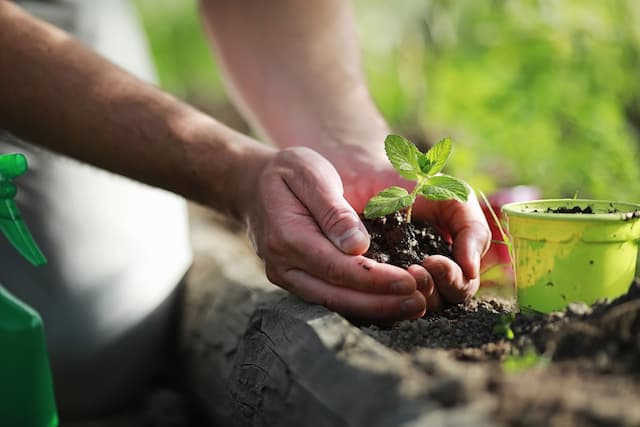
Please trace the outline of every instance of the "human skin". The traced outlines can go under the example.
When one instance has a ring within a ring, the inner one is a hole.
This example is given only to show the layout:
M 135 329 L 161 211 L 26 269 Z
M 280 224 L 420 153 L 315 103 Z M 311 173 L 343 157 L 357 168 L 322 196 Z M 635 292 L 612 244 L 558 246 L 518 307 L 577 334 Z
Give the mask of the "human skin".
M 454 250 L 462 269 L 452 262 L 437 264 L 444 267 L 413 266 L 408 272 L 389 265 L 379 264 L 362 256 L 368 245 L 368 236 L 356 213 L 372 190 L 398 178 L 381 166 L 381 151 L 360 141 L 373 126 L 348 126 L 340 120 L 347 109 L 331 112 L 331 105 L 309 98 L 309 113 L 302 113 L 296 126 L 279 123 L 287 137 L 275 136 L 272 123 L 280 117 L 291 117 L 292 98 L 284 92 L 280 109 L 267 119 L 262 109 L 247 102 L 245 109 L 269 138 L 282 149 L 275 149 L 237 132 L 158 89 L 139 80 L 92 52 L 67 34 L 23 12 L 19 7 L 2 0 L 0 9 L 0 93 L 7 102 L 0 103 L 0 126 L 27 140 L 97 166 L 179 194 L 245 222 L 271 281 L 311 302 L 320 303 L 347 316 L 384 321 L 419 317 L 426 309 L 425 296 L 453 294 L 452 301 L 472 294 L 475 279 L 473 249 L 480 228 L 474 203 L 445 205 L 423 210 L 442 216 L 443 230 L 453 236 Z M 337 81 L 346 76 L 340 72 L 316 83 L 327 98 L 339 97 L 343 88 Z M 367 143 L 382 141 L 387 128 L 373 107 L 368 118 L 376 117 L 381 127 L 365 137 Z M 204 12 L 215 7 L 232 18 L 233 7 L 222 1 L 203 6 Z M 312 55 L 321 62 L 330 61 L 329 42 Z M 289 2 L 272 1 L 274 15 L 291 11 Z M 273 84 L 274 90 L 287 83 L 276 77 L 277 69 L 272 69 L 265 86 Z M 319 117 L 335 132 L 322 132 L 313 128 L 313 117 Z M 289 81 L 304 93 L 312 86 L 302 79 Z M 362 189 L 362 179 L 369 170 L 381 172 Z M 220 52 L 231 75 L 236 75 L 225 52 Z M 209 16 L 206 20 L 209 28 L 217 22 Z M 265 28 L 277 37 L 278 27 Z M 247 9 L 259 3 L 246 2 Z M 441 291 L 439 281 L 448 282 Z M 233 86 L 242 89 L 240 79 Z M 456 283 L 466 287 L 459 292 Z M 231 50 L 243 47 L 231 44 Z
M 327 0 L 311 3 L 298 0 L 281 0 L 270 2 L 255 0 L 200 0 L 201 10 L 207 33 L 221 63 L 236 104 L 262 136 L 276 145 L 284 147 L 304 145 L 312 148 L 331 161 L 339 173 L 344 189 L 344 196 L 357 212 L 361 212 L 371 196 L 391 185 L 411 186 L 390 165 L 385 155 L 383 143 L 389 129 L 371 98 L 363 75 L 353 16 L 348 2 L 343 0 Z M 416 215 L 433 223 L 452 242 L 456 263 L 445 257 L 430 257 L 420 266 L 411 266 L 409 272 L 416 280 L 431 309 L 439 309 L 444 301 L 459 302 L 473 295 L 478 290 L 480 259 L 488 248 L 490 240 L 489 229 L 473 193 L 469 202 L 418 202 Z M 318 300 L 319 294 L 330 295 L 317 280 L 318 272 L 313 276 L 293 269 L 287 271 L 287 263 L 273 263 L 280 269 L 272 272 L 272 280 L 286 288 L 294 287 L 311 300 Z M 297 246 L 302 250 L 312 250 L 320 235 L 294 241 L 282 235 L 283 242 L 271 242 L 271 251 L 264 251 L 264 257 L 288 254 L 290 248 Z M 368 245 L 368 239 L 363 239 L 353 247 L 355 255 L 363 253 Z M 324 254 L 329 264 L 339 257 L 335 248 L 328 248 Z M 345 221 L 360 222 L 349 211 L 327 214 L 345 217 Z

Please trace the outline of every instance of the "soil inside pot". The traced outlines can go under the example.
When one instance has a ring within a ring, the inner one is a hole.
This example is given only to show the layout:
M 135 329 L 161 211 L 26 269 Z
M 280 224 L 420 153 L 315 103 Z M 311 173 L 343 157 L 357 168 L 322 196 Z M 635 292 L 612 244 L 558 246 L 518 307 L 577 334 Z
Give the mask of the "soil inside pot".
M 545 213 L 552 213 L 573 214 L 592 214 L 594 213 L 591 207 L 587 206 L 586 208 L 582 208 L 578 206 L 574 206 L 570 208 L 568 207 L 548 208 L 545 211 Z
M 567 214 L 595 214 L 591 206 L 586 206 L 584 209 L 577 205 L 572 207 L 565 206 L 561 206 L 556 208 L 548 208 L 544 211 L 536 209 L 532 210 L 532 212 L 548 213 Z M 624 213 L 623 220 L 626 220 L 640 217 L 640 211 L 635 210 L 628 212 Z M 606 213 L 613 214 L 618 213 L 622 213 L 618 209 L 610 205 L 611 206 Z
M 423 260 L 426 256 L 439 254 L 452 258 L 451 244 L 445 241 L 435 228 L 427 222 L 419 221 L 406 222 L 406 217 L 404 213 L 397 212 L 388 216 L 372 219 L 361 218 L 371 237 L 370 246 L 365 256 L 380 262 L 406 268 L 413 264 L 421 265 Z

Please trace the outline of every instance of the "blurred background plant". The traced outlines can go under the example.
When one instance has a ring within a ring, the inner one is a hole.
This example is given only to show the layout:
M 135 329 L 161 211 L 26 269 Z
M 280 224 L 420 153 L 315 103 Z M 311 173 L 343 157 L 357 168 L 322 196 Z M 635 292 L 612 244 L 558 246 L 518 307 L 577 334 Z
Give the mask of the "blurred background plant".
M 633 0 L 491 0 L 404 0 L 398 3 L 380 0 L 352 0 L 356 11 L 366 71 L 374 98 L 396 132 L 426 146 L 449 134 L 456 140 L 456 151 L 447 170 L 486 192 L 519 184 L 537 185 L 545 197 L 592 197 L 640 201 L 640 53 L 640 2 Z M 194 0 L 135 0 L 147 31 L 162 87 L 237 127 L 243 127 L 226 98 L 218 71 L 203 37 Z

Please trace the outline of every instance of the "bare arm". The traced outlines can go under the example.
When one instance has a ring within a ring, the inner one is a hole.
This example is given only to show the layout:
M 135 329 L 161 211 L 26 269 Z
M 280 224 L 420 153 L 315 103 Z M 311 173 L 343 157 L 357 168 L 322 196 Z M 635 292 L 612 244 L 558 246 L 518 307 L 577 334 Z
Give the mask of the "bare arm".
M 206 28 L 221 61 L 235 100 L 256 129 L 278 146 L 285 147 L 300 145 L 308 146 L 335 161 L 338 153 L 347 149 L 361 157 L 371 168 L 371 161 L 385 161 L 382 143 L 389 129 L 371 99 L 362 71 L 359 48 L 351 9 L 347 0 L 326 0 L 315 2 L 300 0 L 278 0 L 265 2 L 260 0 L 201 0 L 201 8 Z
M 369 95 L 362 69 L 353 16 L 347 0 L 306 1 L 302 0 L 200 0 L 205 27 L 222 63 L 237 103 L 257 129 L 278 146 L 285 147 L 300 145 L 311 147 L 330 160 L 340 174 L 346 198 L 356 211 L 361 212 L 370 197 L 389 185 L 407 185 L 390 166 L 384 154 L 383 144 L 388 128 Z M 432 258 L 423 264 L 431 274 L 418 267 L 411 270 L 417 280 L 432 283 L 448 301 L 456 302 L 469 297 L 477 291 L 480 259 L 490 243 L 488 228 L 477 201 L 473 200 L 465 205 L 454 202 L 423 204 L 422 215 L 452 238 L 457 265 L 446 258 Z M 435 291 L 431 300 L 437 300 L 432 306 L 440 306 L 438 295 Z
M 416 317 L 424 311 L 424 298 L 417 292 L 415 279 L 405 271 L 365 259 L 361 256 L 368 243 L 366 233 L 352 208 L 342 196 L 342 183 L 333 166 L 317 153 L 306 148 L 287 148 L 278 152 L 234 131 L 152 86 L 138 80 L 91 51 L 65 33 L 31 16 L 6 0 L 0 2 L 0 126 L 30 141 L 101 167 L 180 194 L 236 217 L 247 224 L 259 254 L 263 257 L 267 274 L 273 282 L 308 300 L 323 304 L 347 315 L 372 319 L 392 319 Z
M 247 194 L 249 181 L 235 176 L 245 168 L 263 161 L 272 150 L 236 132 L 152 86 L 142 82 L 91 51 L 67 34 L 31 16 L 9 2 L 1 0 L 0 8 L 0 125 L 18 135 L 54 150 L 107 169 L 180 194 L 240 218 L 241 214 L 239 195 Z

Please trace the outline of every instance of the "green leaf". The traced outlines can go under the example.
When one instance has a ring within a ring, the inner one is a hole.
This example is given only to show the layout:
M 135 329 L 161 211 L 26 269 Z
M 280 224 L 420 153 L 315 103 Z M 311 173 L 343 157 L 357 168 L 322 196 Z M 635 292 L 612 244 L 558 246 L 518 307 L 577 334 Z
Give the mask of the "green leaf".
M 453 199 L 464 202 L 468 201 L 469 190 L 468 186 L 463 181 L 448 175 L 437 175 L 439 176 L 430 177 L 418 191 L 419 194 L 431 200 L 451 200 Z
M 423 176 L 429 176 L 429 173 L 433 167 L 433 164 L 424 154 L 420 153 L 419 160 L 418 158 L 420 168 L 423 174 Z
M 366 218 L 374 218 L 384 216 L 412 205 L 416 198 L 412 196 L 403 188 L 394 186 L 383 190 L 369 200 L 364 210 L 364 214 Z
M 402 177 L 412 180 L 416 180 L 421 171 L 419 159 L 422 154 L 413 143 L 398 135 L 388 135 L 385 140 L 385 149 L 387 156 L 391 163 Z
M 422 169 L 422 172 L 430 176 L 436 174 L 442 170 L 446 164 L 452 152 L 452 141 L 450 137 L 442 139 L 427 151 L 425 155 L 424 155 L 429 162 L 431 167 L 428 171 Z

